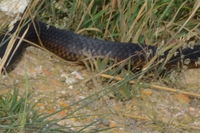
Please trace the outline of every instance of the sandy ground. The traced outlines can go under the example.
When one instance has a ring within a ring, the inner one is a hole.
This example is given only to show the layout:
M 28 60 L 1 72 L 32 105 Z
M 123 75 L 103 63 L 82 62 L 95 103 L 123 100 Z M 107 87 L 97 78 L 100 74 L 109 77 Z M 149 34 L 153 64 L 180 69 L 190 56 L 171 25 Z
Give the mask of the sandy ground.
M 200 127 L 200 103 L 198 99 L 191 98 L 185 95 L 169 93 L 165 91 L 157 91 L 150 88 L 141 88 L 138 97 L 137 95 L 130 100 L 124 101 L 119 100 L 113 96 L 113 93 L 100 94 L 94 97 L 83 100 L 89 96 L 103 90 L 103 88 L 110 86 L 106 82 L 102 82 L 102 79 L 98 77 L 94 78 L 95 73 L 88 70 L 84 66 L 75 64 L 71 62 L 66 62 L 53 56 L 49 53 L 33 47 L 29 47 L 15 67 L 14 70 L 5 75 L 0 77 L 0 93 L 5 93 L 6 91 L 15 87 L 20 89 L 21 93 L 27 90 L 32 93 L 32 101 L 38 103 L 36 107 L 40 112 L 48 113 L 52 113 L 62 108 L 67 108 L 52 117 L 60 118 L 69 114 L 78 108 L 83 106 L 83 108 L 72 116 L 79 115 L 77 118 L 70 118 L 60 121 L 59 124 L 71 126 L 80 126 L 92 122 L 97 121 L 96 125 L 91 127 L 99 128 L 106 127 L 115 128 L 109 131 L 110 132 L 122 133 L 127 132 L 154 132 L 156 133 L 161 131 L 160 126 L 166 128 L 166 132 L 186 131 L 185 129 Z M 200 82 L 199 69 L 195 70 L 189 70 L 181 73 L 180 78 L 177 82 L 177 86 L 187 88 L 191 91 L 198 90 L 194 88 L 199 88 Z M 71 105 L 81 100 L 83 101 L 72 106 Z M 131 89 L 136 89 L 134 85 Z M 196 93 L 200 93 L 200 89 L 199 91 Z

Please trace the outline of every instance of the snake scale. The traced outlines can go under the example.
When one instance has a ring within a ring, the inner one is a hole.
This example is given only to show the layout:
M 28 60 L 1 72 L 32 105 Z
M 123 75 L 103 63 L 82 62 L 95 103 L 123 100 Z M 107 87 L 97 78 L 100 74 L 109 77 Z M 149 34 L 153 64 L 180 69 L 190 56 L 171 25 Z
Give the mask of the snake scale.
M 74 61 L 80 60 L 84 58 L 89 56 L 94 57 L 99 56 L 103 58 L 106 57 L 119 61 L 121 61 L 125 59 L 129 58 L 133 66 L 139 63 L 144 65 L 144 61 L 145 62 L 153 58 L 156 54 L 158 48 L 156 46 L 152 46 L 143 44 L 125 43 L 121 42 L 115 42 L 96 39 L 76 34 L 72 32 L 56 28 L 54 26 L 50 26 L 42 22 L 38 21 L 34 21 L 34 23 L 32 22 L 25 24 L 17 36 L 21 37 L 28 27 L 28 30 L 24 38 L 24 39 L 37 44 L 44 47 L 50 51 L 63 58 L 67 60 Z M 200 53 L 200 45 L 197 45 L 183 49 L 178 49 L 175 53 L 169 60 L 166 65 L 172 66 L 176 66 L 178 62 L 183 62 L 189 59 L 189 63 L 185 65 L 191 66 L 195 66 L 195 67 L 199 66 L 197 62 L 199 61 Z M 4 35 L 0 37 L 2 46 L 0 48 L 0 57 L 3 57 L 5 50 L 7 46 L 7 43 L 2 44 L 4 39 L 9 37 Z M 23 40 L 22 43 L 16 52 L 14 56 L 16 56 L 20 53 L 23 48 L 27 46 L 27 43 Z M 159 57 L 165 59 L 169 53 L 169 50 L 165 52 Z M 18 21 L 14 26 L 13 30 L 9 33 L 14 33 L 19 23 Z M 16 58 L 16 57 L 12 59 L 14 60 Z

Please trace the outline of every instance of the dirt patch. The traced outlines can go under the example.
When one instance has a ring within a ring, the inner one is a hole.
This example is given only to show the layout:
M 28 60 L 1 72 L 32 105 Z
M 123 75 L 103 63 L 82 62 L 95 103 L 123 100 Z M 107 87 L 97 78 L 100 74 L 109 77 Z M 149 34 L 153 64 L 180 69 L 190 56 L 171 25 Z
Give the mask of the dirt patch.
M 33 92 L 32 100 L 37 103 L 37 109 L 42 112 L 50 114 L 63 108 L 67 108 L 66 109 L 56 114 L 53 118 L 59 118 L 82 106 L 84 107 L 75 114 L 82 117 L 70 118 L 59 122 L 59 124 L 71 126 L 79 126 L 92 121 L 99 121 L 95 126 L 96 128 L 101 127 L 109 127 L 114 128 L 113 131 L 127 132 L 144 131 L 156 131 L 159 126 L 152 127 L 155 123 L 164 124 L 168 123 L 172 121 L 175 126 L 179 126 L 180 130 L 185 128 L 180 124 L 189 124 L 192 126 L 198 127 L 200 123 L 197 118 L 200 116 L 200 107 L 199 102 L 196 102 L 187 96 L 181 95 L 175 95 L 167 92 L 157 91 L 149 89 L 142 89 L 139 96 L 134 97 L 130 100 L 123 102 L 114 98 L 112 93 L 108 94 L 104 94 L 98 98 L 99 94 L 94 98 L 84 99 L 102 90 L 109 85 L 103 82 L 98 78 L 92 78 L 96 74 L 88 70 L 83 66 L 74 64 L 71 62 L 66 62 L 53 56 L 49 53 L 33 47 L 29 47 L 24 54 L 20 62 L 16 65 L 15 69 L 6 75 L 2 76 L 0 81 L 1 85 L 0 90 L 2 91 L 6 89 L 15 87 L 20 89 L 22 93 L 26 90 Z M 195 72 L 192 76 L 185 72 L 179 83 L 184 82 L 184 84 L 194 84 L 195 80 L 199 83 L 198 79 L 193 80 L 190 78 L 194 78 Z M 176 129 L 171 129 L 167 129 L 176 131 Z M 184 78 L 189 77 L 189 80 Z M 131 87 L 134 89 L 135 85 Z M 188 70 L 189 73 L 192 70 Z

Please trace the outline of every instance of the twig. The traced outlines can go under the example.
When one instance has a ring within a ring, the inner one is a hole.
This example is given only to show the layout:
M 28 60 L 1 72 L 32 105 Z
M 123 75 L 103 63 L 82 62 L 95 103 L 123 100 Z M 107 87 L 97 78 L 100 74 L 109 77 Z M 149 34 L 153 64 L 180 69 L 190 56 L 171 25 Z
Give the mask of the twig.
M 191 92 L 188 92 L 173 88 L 161 86 L 153 84 L 150 84 L 146 83 L 146 86 L 147 84 L 150 88 L 159 90 L 163 90 L 176 93 L 179 93 L 193 97 L 200 98 L 200 94 L 195 93 Z M 113 79 L 119 81 L 123 80 L 125 79 L 118 76 L 113 76 L 105 74 L 98 74 L 102 77 L 108 79 Z M 134 84 L 136 84 L 136 81 L 132 80 L 130 81 L 129 82 L 129 83 Z

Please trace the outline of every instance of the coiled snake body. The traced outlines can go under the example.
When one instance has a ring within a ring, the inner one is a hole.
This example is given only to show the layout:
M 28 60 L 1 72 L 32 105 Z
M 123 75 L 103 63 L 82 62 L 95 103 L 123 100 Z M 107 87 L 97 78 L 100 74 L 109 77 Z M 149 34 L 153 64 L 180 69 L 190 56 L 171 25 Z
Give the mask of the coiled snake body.
M 27 33 L 24 38 L 24 39 L 37 44 L 44 47 L 59 56 L 67 60 L 74 61 L 79 60 L 85 57 L 90 56 L 94 56 L 107 57 L 120 61 L 125 59 L 130 58 L 133 65 L 139 62 L 144 62 L 151 59 L 156 53 L 157 47 L 153 46 L 135 44 L 131 43 L 126 43 L 106 41 L 87 37 L 79 35 L 69 31 L 58 29 L 52 26 L 48 26 L 47 24 L 37 21 L 36 22 L 27 24 L 22 28 L 19 34 L 20 37 L 28 27 Z M 167 64 L 171 65 L 175 65 L 179 62 L 186 60 L 190 61 L 188 65 L 198 66 L 197 63 L 200 56 L 200 45 L 196 45 L 192 48 L 188 48 L 180 50 L 177 50 L 176 54 L 171 57 Z M 7 44 L 0 47 L 0 58 L 4 55 Z M 168 54 L 167 50 L 160 58 L 166 58 Z M 15 31 L 19 23 L 19 21 L 14 27 L 14 29 L 10 32 L 12 33 Z M 21 45 L 19 49 L 16 53 L 16 56 L 21 51 L 19 50 L 25 46 Z M 3 36 L 1 36 L 0 40 L 5 40 Z

